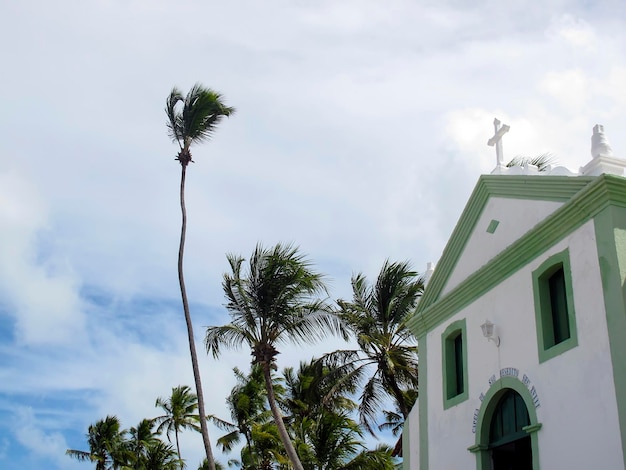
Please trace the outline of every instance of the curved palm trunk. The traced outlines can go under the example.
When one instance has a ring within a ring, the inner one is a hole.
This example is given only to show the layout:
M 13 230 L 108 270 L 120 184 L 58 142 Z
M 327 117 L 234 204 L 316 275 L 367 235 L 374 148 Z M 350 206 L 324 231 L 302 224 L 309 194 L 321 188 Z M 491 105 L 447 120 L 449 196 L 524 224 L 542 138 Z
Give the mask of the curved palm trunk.
M 295 470 L 304 470 L 298 456 L 285 427 L 281 413 L 277 406 L 272 383 L 270 368 L 270 364 L 263 362 L 262 366 L 264 374 L 266 387 L 268 395 L 268 400 L 276 426 L 277 426 L 281 440 L 285 448 L 287 454 Z
M 201 380 L 198 363 L 192 324 L 190 314 L 183 273 L 183 260 L 187 221 L 184 195 L 185 191 L 185 182 L 187 162 L 180 161 L 182 168 L 180 190 L 180 201 L 182 218 L 181 234 L 178 257 L 178 274 L 181 294 L 188 336 L 194 378 L 198 403 L 198 411 L 201 429 L 206 455 L 210 470 L 215 470 L 215 464 L 210 442 L 205 411 Z
M 183 462 L 180 450 L 179 439 L 179 435 L 177 427 L 175 430 L 175 434 L 176 444 L 178 456 L 179 463 L 181 470 L 184 468 L 183 463 Z

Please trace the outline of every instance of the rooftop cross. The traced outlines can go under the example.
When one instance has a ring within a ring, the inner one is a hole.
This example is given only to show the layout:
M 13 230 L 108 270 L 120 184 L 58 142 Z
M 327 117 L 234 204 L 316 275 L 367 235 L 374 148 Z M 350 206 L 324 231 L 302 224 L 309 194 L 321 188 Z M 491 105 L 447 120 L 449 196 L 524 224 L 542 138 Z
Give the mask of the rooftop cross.
M 502 144 L 501 140 L 504 134 L 508 132 L 511 126 L 505 125 L 500 126 L 501 122 L 496 118 L 494 120 L 494 126 L 495 132 L 494 136 L 489 139 L 487 143 L 490 146 L 496 146 L 497 167 L 503 167 L 503 151 Z

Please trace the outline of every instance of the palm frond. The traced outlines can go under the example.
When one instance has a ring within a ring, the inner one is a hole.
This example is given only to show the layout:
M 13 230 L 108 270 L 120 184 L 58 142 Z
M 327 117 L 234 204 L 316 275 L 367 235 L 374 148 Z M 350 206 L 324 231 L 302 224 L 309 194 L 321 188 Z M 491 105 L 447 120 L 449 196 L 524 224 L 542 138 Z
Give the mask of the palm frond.
M 201 142 L 210 139 L 217 125 L 223 117 L 227 117 L 234 113 L 236 109 L 227 106 L 222 103 L 222 95 L 214 91 L 199 84 L 195 84 L 186 96 L 182 113 L 182 121 L 186 143 L 197 142 Z
M 537 167 L 539 172 L 547 171 L 551 166 L 556 164 L 557 162 L 554 156 L 550 153 L 544 153 L 534 157 L 527 157 L 518 155 L 506 164 L 506 167 L 510 168 L 511 167 L 518 166 L 523 167 L 528 165 L 532 165 Z
M 177 88 L 173 88 L 166 101 L 166 107 L 165 109 L 168 120 L 166 124 L 168 129 L 168 134 L 174 142 L 178 142 L 181 147 L 184 140 L 184 130 L 182 122 L 182 115 L 176 110 L 178 103 L 185 101 L 181 93 Z
M 221 348 L 224 346 L 233 349 L 239 349 L 245 341 L 246 343 L 250 339 L 250 333 L 235 325 L 231 324 L 218 327 L 207 327 L 205 338 L 205 346 L 208 354 L 212 354 L 214 358 L 218 358 L 221 352 Z

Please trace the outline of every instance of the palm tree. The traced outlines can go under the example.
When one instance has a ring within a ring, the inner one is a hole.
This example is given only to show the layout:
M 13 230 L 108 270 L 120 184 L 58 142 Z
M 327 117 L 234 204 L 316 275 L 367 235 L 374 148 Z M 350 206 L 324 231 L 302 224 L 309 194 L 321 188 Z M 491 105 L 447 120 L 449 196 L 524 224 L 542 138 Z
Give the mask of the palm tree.
M 277 244 L 273 249 L 266 249 L 258 244 L 249 262 L 249 270 L 245 275 L 242 271 L 244 259 L 238 256 L 228 255 L 228 260 L 233 274 L 224 274 L 223 287 L 228 301 L 226 305 L 233 321 L 228 325 L 207 328 L 205 343 L 207 352 L 218 358 L 223 347 L 239 348 L 245 343 L 250 347 L 253 357 L 252 364 L 259 364 L 263 371 L 269 405 L 282 442 L 295 470 L 304 470 L 288 433 L 277 403 L 273 386 L 272 371 L 277 368 L 275 363 L 279 344 L 289 341 L 299 344 L 323 338 L 330 332 L 340 332 L 340 323 L 337 317 L 330 312 L 326 303 L 315 298 L 325 290 L 322 276 L 312 270 L 309 262 L 293 246 Z
M 337 387 L 333 383 L 334 371 L 323 365 L 322 361 L 314 359 L 307 363 L 301 361 L 297 374 L 291 367 L 284 370 L 286 389 L 284 405 L 291 412 L 290 423 L 296 433 L 299 454 L 302 458 L 304 467 L 309 470 L 367 469 L 371 468 L 382 469 L 393 468 L 393 461 L 390 448 L 366 450 L 362 438 L 362 430 L 349 414 L 358 406 L 348 397 L 356 393 L 355 383 L 349 380 L 343 381 Z
M 184 98 L 178 88 L 173 88 L 166 102 L 165 110 L 168 117 L 167 127 L 169 135 L 179 146 L 180 150 L 176 158 L 181 165 L 180 196 L 180 203 L 182 216 L 181 233 L 178 257 L 178 275 L 184 313 L 187 329 L 190 352 L 197 397 L 201 428 L 206 455 L 211 470 L 215 470 L 215 465 L 211 447 L 205 415 L 204 400 L 195 344 L 192 322 L 190 314 L 183 272 L 183 261 L 187 219 L 185 203 L 185 181 L 187 165 L 192 161 L 190 149 L 192 144 L 199 143 L 210 139 L 218 124 L 224 116 L 229 116 L 234 113 L 235 109 L 224 105 L 220 94 L 197 83 Z
M 84 451 L 68 449 L 65 454 L 79 461 L 90 461 L 96 463 L 96 470 L 101 470 L 118 469 L 125 464 L 128 456 L 128 452 L 125 445 L 124 436 L 126 431 L 120 429 L 120 420 L 115 416 L 107 416 L 104 420 L 100 420 L 89 426 L 87 436 L 89 451 Z
M 232 390 L 226 401 L 231 414 L 232 423 L 213 416 L 208 417 L 218 428 L 229 432 L 218 439 L 217 444 L 224 452 L 229 452 L 240 442 L 242 435 L 245 440 L 248 451 L 252 456 L 252 425 L 265 423 L 272 419 L 271 411 L 267 409 L 267 399 L 264 380 L 263 371 L 259 365 L 254 365 L 248 376 L 235 366 L 233 370 L 238 383 Z M 274 389 L 279 385 L 275 382 Z
M 197 414 L 198 402 L 197 396 L 191 391 L 190 387 L 185 385 L 172 388 L 172 393 L 171 397 L 164 399 L 160 397 L 156 400 L 155 406 L 161 407 L 165 411 L 164 415 L 154 418 L 154 422 L 158 425 L 156 432 L 160 434 L 165 430 L 168 439 L 171 442 L 170 434 L 173 432 L 175 436 L 176 447 L 181 468 L 183 468 L 183 462 L 181 457 L 179 441 L 179 434 L 182 430 L 191 429 L 201 432 L 198 422 L 199 418 Z
M 130 436 L 127 442 L 127 444 L 132 456 L 132 463 L 131 468 L 138 470 L 144 470 L 146 465 L 147 454 L 151 451 L 152 447 L 161 442 L 153 431 L 154 421 L 150 419 L 144 419 L 135 427 L 131 427 L 129 431 Z
M 383 265 L 375 285 L 371 287 L 362 273 L 352 277 L 353 302 L 338 300 L 338 315 L 355 338 L 360 349 L 334 351 L 321 359 L 334 370 L 338 385 L 345 381 L 363 380 L 367 379 L 360 398 L 359 411 L 361 424 L 372 434 L 374 421 L 384 402 L 384 396 L 390 396 L 403 418 L 407 417 L 417 395 L 409 392 L 418 390 L 418 364 L 416 340 L 406 324 L 415 309 L 417 302 L 423 291 L 423 279 L 413 272 L 407 262 L 390 263 L 387 259 Z
M 148 447 L 142 460 L 142 466 L 137 468 L 144 470 L 176 470 L 179 468 L 183 468 L 181 465 L 181 461 L 176 451 L 170 444 L 157 440 Z

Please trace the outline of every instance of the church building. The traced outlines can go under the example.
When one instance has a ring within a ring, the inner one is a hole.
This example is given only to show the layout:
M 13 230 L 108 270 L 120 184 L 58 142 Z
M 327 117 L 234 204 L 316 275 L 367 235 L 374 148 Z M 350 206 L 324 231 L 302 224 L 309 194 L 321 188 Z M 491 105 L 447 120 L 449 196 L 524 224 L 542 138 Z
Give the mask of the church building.
M 593 127 L 591 161 L 575 174 L 562 167 L 540 169 L 531 165 L 510 167 L 503 166 L 502 137 L 510 128 L 495 120 L 495 135 L 488 143 L 496 146 L 497 165 L 492 174 L 481 176 L 447 244 L 409 326 L 418 338 L 420 395 L 403 429 L 403 470 L 486 470 L 625 469 L 626 459 L 626 180 L 623 176 L 626 160 L 615 157 L 600 125 Z

